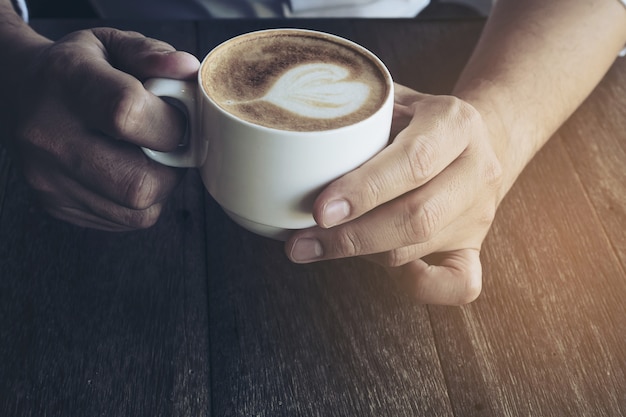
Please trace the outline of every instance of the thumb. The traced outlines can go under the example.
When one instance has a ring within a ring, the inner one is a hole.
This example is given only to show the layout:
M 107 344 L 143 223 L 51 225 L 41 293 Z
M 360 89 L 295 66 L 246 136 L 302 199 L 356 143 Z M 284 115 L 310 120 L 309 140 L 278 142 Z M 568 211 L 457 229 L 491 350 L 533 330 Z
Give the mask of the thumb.
M 49 69 L 46 73 L 55 91 L 59 91 L 68 105 L 85 126 L 109 136 L 137 145 L 161 151 L 175 150 L 185 132 L 185 119 L 181 112 L 146 90 L 142 84 L 147 78 L 158 77 L 185 79 L 193 77 L 197 72 L 199 64 L 196 58 L 189 54 L 175 51 L 172 46 L 164 42 L 148 38 L 136 32 L 125 32 L 110 28 L 99 28 L 94 30 L 76 32 L 65 37 L 49 48 L 47 60 Z
M 195 76 L 199 67 L 199 62 L 196 57 L 189 53 L 181 51 L 176 51 L 174 47 L 165 42 L 147 37 L 137 32 L 120 31 L 112 28 L 99 28 L 91 30 L 103 46 L 110 64 L 114 67 L 143 81 L 149 78 L 160 77 L 178 79 L 190 79 Z

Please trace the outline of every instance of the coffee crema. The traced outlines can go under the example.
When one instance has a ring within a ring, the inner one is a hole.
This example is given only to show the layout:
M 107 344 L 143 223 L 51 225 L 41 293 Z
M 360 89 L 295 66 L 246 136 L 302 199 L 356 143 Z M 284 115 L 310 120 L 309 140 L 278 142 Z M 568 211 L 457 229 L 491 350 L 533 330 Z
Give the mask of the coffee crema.
M 318 32 L 283 29 L 267 31 L 235 38 L 213 50 L 205 60 L 201 69 L 201 79 L 202 87 L 208 96 L 225 111 L 243 120 L 266 127 L 292 131 L 320 131 L 334 129 L 354 124 L 371 116 L 383 105 L 391 86 L 380 63 L 362 50 L 346 41 Z

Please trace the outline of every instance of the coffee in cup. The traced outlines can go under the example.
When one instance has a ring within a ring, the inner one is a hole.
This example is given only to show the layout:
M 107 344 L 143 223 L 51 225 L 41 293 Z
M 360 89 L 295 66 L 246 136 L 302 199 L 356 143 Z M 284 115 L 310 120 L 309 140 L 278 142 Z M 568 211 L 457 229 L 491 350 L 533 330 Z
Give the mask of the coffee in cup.
M 216 48 L 211 54 L 211 59 L 205 61 L 201 69 L 202 87 L 206 94 L 225 111 L 243 120 L 275 129 L 295 131 L 314 131 L 335 129 L 354 124 L 374 114 L 383 104 L 390 88 L 383 67 L 362 51 L 323 33 L 285 30 L 262 32 L 253 37 L 247 36 L 241 37 Z

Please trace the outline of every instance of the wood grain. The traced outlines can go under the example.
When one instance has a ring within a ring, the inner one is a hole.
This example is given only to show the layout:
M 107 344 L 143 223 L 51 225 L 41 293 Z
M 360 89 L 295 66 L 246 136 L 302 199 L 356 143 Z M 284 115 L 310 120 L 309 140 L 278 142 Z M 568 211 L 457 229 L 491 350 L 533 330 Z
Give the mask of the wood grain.
M 574 165 L 574 168 L 584 187 L 585 193 L 590 200 L 602 224 L 602 230 L 608 237 L 614 250 L 620 258 L 622 269 L 626 271 L 626 103 L 620 98 L 626 96 L 626 60 L 618 59 L 603 81 L 576 113 L 561 129 L 563 135 L 565 147 Z
M 214 204 L 209 202 L 209 236 L 221 236 L 220 241 L 209 241 L 209 302 L 211 322 L 211 354 L 213 415 L 226 416 L 254 415 L 269 416 L 381 416 L 445 415 L 451 412 L 426 309 L 412 304 L 390 289 L 389 282 L 383 272 L 362 261 L 343 261 L 304 266 L 291 265 L 283 253 L 282 244 L 242 232 Z M 238 253 L 238 261 L 232 261 L 232 253 Z
M 1 214 L 4 202 L 7 195 L 7 185 L 9 181 L 11 167 L 12 163 L 11 159 L 8 154 L 7 150 L 0 146 L 0 212 Z
M 157 226 L 147 231 L 113 234 L 81 229 L 52 219 L 32 207 L 23 184 L 14 180 L 10 183 L 0 229 L 0 277 L 0 356 L 5 359 L 0 364 L 0 415 L 35 416 L 100 415 L 101 410 L 109 410 L 114 415 L 195 416 L 209 407 L 208 383 L 209 370 L 205 355 L 208 348 L 206 294 L 206 270 L 204 261 L 202 200 L 198 198 L 198 183 L 190 181 L 180 190 Z

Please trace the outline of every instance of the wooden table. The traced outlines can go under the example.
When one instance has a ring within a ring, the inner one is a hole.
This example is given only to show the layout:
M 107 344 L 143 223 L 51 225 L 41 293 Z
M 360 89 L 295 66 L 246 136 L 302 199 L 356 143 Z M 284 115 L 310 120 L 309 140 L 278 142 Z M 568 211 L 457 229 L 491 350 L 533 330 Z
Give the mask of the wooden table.
M 0 164 L 0 416 L 516 416 L 617 416 L 626 414 L 626 61 L 618 60 L 595 92 L 532 161 L 501 206 L 483 250 L 484 290 L 478 301 L 460 308 L 417 305 L 393 288 L 383 272 L 360 260 L 335 261 L 303 266 L 291 264 L 284 256 L 281 244 L 247 233 L 230 222 L 203 189 L 196 173 L 190 171 L 157 225 L 149 230 L 118 234 L 83 229 L 52 219 L 31 204 L 29 192 L 4 152 Z M 437 21 L 328 21 L 119 22 L 41 21 L 33 25 L 48 36 L 57 37 L 72 30 L 102 24 L 140 31 L 201 56 L 222 40 L 252 29 L 290 24 L 329 31 L 358 41 L 382 56 L 397 81 L 428 93 L 448 92 L 477 39 L 483 24 L 481 20 Z

